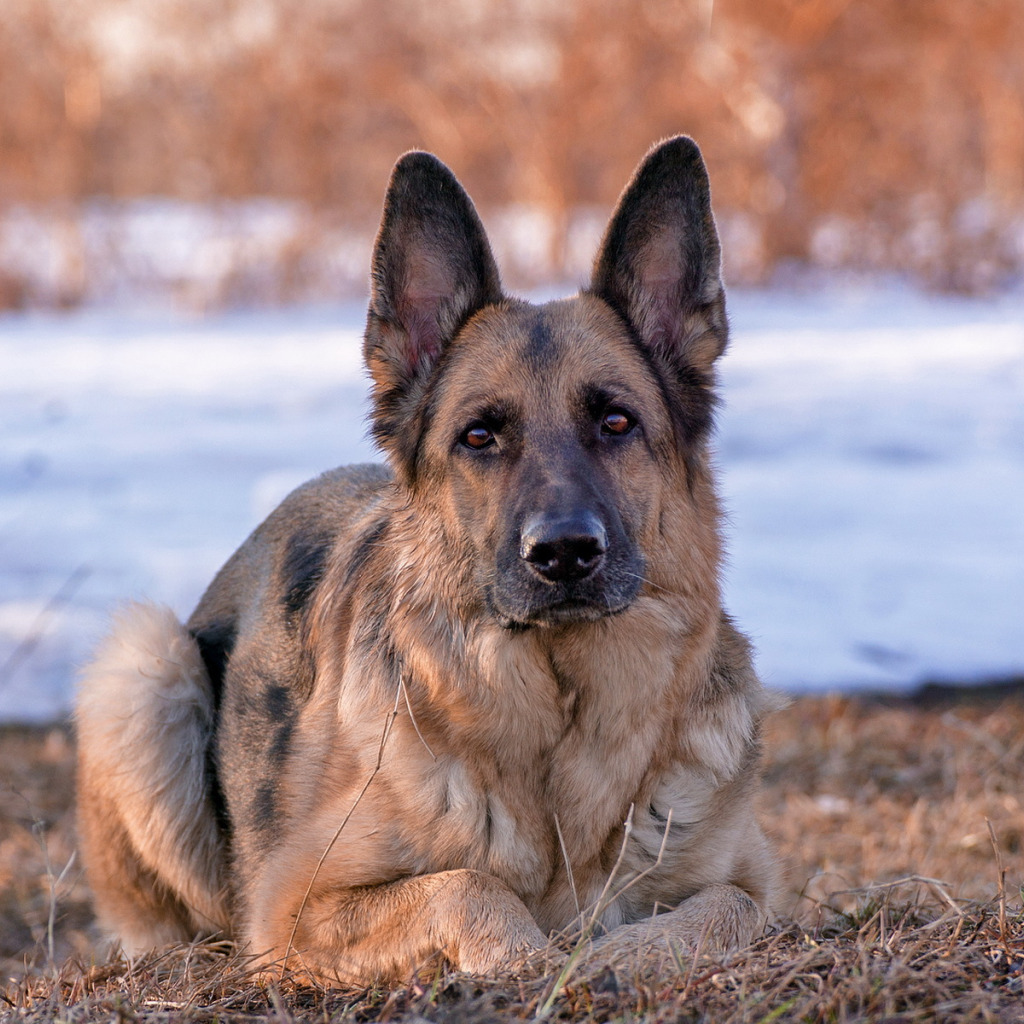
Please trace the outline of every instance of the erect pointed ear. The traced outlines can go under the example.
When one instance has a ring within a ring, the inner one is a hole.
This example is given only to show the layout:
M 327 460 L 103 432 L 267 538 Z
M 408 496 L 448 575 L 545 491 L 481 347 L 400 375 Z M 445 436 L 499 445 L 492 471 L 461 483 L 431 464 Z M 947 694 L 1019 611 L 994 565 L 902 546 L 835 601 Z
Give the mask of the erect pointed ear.
M 711 208 L 708 176 L 699 149 L 692 139 L 680 136 L 657 145 L 647 155 L 624 192 L 608 226 L 594 268 L 591 291 L 612 305 L 632 326 L 643 346 L 655 357 L 675 369 L 709 375 L 714 360 L 724 351 L 728 336 L 720 269 L 720 248 Z
M 383 215 L 372 258 L 371 295 L 364 341 L 364 359 L 374 381 L 373 433 L 391 457 L 395 470 L 401 473 L 410 469 L 418 432 L 418 411 L 431 370 L 445 347 L 470 315 L 486 304 L 501 300 L 501 287 L 497 268 L 481 223 L 471 200 L 449 169 L 435 157 L 422 151 L 403 155 L 394 168 L 385 198 Z

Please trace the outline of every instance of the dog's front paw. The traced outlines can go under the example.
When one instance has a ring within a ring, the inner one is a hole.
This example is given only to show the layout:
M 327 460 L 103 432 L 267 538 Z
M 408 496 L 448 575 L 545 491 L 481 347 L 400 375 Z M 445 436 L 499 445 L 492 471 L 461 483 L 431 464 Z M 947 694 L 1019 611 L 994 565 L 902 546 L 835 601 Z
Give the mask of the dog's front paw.
M 580 969 L 588 973 L 609 965 L 621 967 L 633 963 L 668 966 L 686 958 L 702 954 L 722 955 L 748 945 L 765 928 L 766 914 L 747 893 L 733 885 L 715 884 L 702 890 L 673 910 L 617 929 L 588 943 L 580 958 Z
M 562 971 L 569 959 L 568 955 L 548 940 L 542 948 L 511 959 L 502 967 L 501 973 L 524 978 L 537 978 L 557 974 Z
M 548 959 L 553 965 L 560 953 L 540 929 L 524 903 L 502 882 L 489 874 L 468 870 L 454 870 L 435 876 L 437 891 L 430 903 L 433 933 L 439 940 L 438 945 L 455 970 L 478 975 L 542 972 Z
M 476 929 L 462 936 L 458 950 L 451 959 L 456 969 L 478 975 L 520 975 L 534 977 L 559 970 L 565 961 L 565 955 L 558 950 L 536 926 L 521 928 L 522 922 L 502 921 L 497 929 L 487 928 Z

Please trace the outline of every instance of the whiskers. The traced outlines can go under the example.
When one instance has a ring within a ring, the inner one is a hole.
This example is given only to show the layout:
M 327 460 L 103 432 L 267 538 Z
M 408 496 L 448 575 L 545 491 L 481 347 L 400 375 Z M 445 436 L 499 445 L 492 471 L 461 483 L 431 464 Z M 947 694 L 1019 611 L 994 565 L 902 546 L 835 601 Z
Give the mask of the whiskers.
M 670 590 L 655 583 L 648 578 L 640 574 L 628 572 L 624 575 L 640 580 L 644 584 L 656 590 L 666 593 L 673 593 Z

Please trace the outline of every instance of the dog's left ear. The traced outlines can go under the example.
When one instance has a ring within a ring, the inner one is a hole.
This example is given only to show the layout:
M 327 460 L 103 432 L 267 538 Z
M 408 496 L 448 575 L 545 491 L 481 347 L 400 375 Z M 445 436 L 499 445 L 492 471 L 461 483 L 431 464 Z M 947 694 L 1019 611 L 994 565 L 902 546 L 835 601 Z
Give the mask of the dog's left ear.
M 711 210 L 709 179 L 698 147 L 691 138 L 680 136 L 659 144 L 649 152 L 624 191 L 606 231 L 594 268 L 590 291 L 608 302 L 631 324 L 644 348 L 674 371 L 706 376 L 727 344 L 727 333 L 719 242 Z
M 371 297 L 364 340 L 364 357 L 374 381 L 373 435 L 391 457 L 393 469 L 409 479 L 418 428 L 414 421 L 432 370 L 444 349 L 472 313 L 485 305 L 502 299 L 499 275 L 485 232 L 470 198 L 449 169 L 435 157 L 425 152 L 409 152 L 397 162 L 389 184 L 372 260 Z

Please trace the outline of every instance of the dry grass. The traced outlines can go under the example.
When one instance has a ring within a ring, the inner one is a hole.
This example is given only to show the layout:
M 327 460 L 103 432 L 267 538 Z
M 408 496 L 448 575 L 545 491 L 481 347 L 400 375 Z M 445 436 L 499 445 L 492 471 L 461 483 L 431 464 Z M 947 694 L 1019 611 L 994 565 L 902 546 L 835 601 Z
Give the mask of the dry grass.
M 73 861 L 72 744 L 64 728 L 0 731 L 0 968 L 0 1017 L 28 1021 L 206 1021 L 291 1020 L 480 1022 L 504 1019 L 757 1022 L 784 1021 L 1024 1021 L 1024 913 L 1020 903 L 1024 873 L 1024 691 L 910 702 L 804 697 L 774 718 L 768 734 L 763 816 L 788 867 L 789 880 L 779 919 L 766 937 L 726 963 L 705 959 L 678 963 L 670 972 L 642 966 L 572 978 L 558 988 L 550 979 L 489 981 L 438 972 L 396 991 L 349 992 L 266 988 L 253 982 L 245 959 L 227 945 L 210 944 L 165 952 L 128 963 L 98 956 L 80 871 Z

